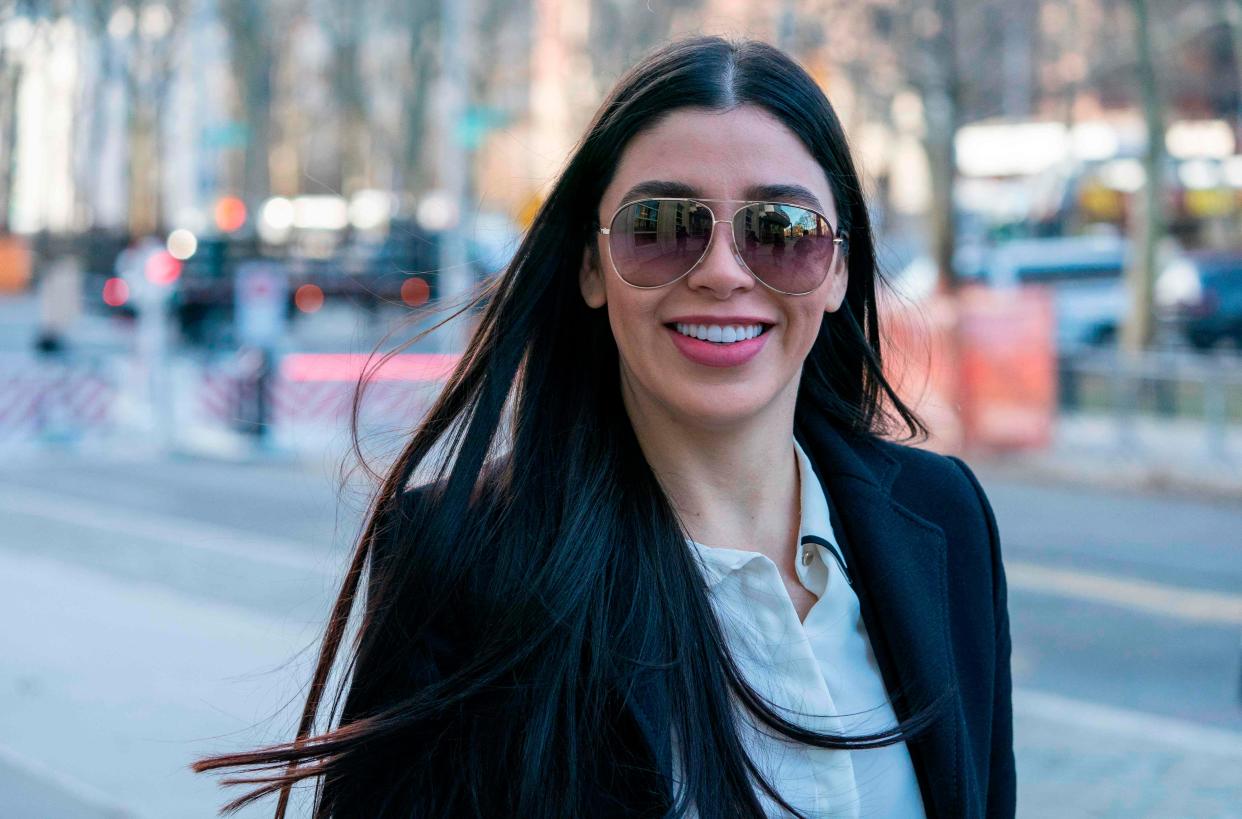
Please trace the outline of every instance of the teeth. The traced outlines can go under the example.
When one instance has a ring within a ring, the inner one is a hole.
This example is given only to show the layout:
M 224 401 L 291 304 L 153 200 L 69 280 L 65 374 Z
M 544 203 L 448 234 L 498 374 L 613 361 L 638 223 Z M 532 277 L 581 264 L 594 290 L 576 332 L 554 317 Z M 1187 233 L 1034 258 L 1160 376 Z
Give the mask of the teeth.
M 763 333 L 763 326 L 758 324 L 746 326 L 730 325 L 732 326 L 684 324 L 679 323 L 674 325 L 679 333 L 702 340 L 719 343 L 731 343 L 753 338 Z

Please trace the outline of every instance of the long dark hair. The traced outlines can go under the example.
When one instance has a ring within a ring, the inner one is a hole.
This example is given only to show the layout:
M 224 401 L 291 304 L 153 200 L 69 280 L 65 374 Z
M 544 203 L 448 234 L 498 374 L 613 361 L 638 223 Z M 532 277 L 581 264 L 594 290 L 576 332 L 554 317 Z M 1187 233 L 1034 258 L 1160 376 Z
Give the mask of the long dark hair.
M 933 720 L 937 709 L 926 708 L 892 730 L 853 737 L 813 732 L 788 721 L 745 683 L 723 640 L 683 527 L 639 447 L 621 400 L 617 351 L 605 314 L 584 304 L 577 281 L 584 252 L 595 247 L 596 208 L 628 141 L 674 109 L 758 106 L 785 123 L 825 170 L 848 242 L 848 291 L 841 309 L 825 318 L 803 370 L 796 413 L 821 415 L 856 435 L 927 434 L 882 375 L 873 239 L 860 183 L 839 120 L 816 83 L 786 54 L 761 42 L 698 37 L 667 44 L 628 72 L 605 101 L 537 216 L 507 271 L 490 284 L 480 322 L 449 382 L 381 483 L 333 611 L 296 739 L 288 744 L 198 761 L 196 771 L 238 768 L 248 773 L 231 781 L 258 786 L 225 807 L 226 812 L 278 791 L 283 815 L 290 785 L 316 783 L 316 816 L 453 815 L 552 817 L 590 815 L 590 796 L 621 770 L 652 765 L 621 750 L 627 698 L 654 674 L 667 694 L 682 771 L 684 799 L 661 809 L 679 816 L 692 803 L 702 816 L 762 816 L 756 784 L 791 811 L 743 750 L 734 709 L 738 702 L 771 729 L 810 746 L 839 749 L 878 747 L 910 738 Z M 314 729 L 364 575 L 366 599 L 324 731 Z

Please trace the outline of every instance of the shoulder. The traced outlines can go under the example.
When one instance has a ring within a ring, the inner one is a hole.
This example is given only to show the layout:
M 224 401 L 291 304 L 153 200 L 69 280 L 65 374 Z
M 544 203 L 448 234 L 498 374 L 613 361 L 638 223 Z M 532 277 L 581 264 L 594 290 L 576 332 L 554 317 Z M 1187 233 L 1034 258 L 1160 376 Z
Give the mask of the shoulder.
M 889 462 L 889 489 L 894 502 L 943 531 L 950 547 L 950 555 L 962 558 L 969 553 L 1000 563 L 1000 539 L 990 501 L 974 471 L 959 457 L 944 455 L 891 441 L 872 439 L 871 445 L 878 456 Z
M 879 456 L 891 462 L 889 491 L 893 499 L 910 510 L 940 525 L 957 521 L 971 523 L 979 534 L 987 538 L 994 527 L 991 505 L 984 489 L 974 472 L 965 461 L 956 456 L 944 455 L 917 447 L 880 439 L 869 442 Z

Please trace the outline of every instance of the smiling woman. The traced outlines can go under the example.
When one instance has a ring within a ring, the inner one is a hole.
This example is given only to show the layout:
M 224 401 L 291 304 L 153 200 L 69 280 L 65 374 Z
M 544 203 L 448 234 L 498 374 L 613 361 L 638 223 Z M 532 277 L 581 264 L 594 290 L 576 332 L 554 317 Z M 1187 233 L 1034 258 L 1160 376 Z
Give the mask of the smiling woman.
M 507 270 L 492 287 L 479 328 L 444 390 L 381 486 L 334 609 L 297 737 L 287 744 L 199 761 L 197 770 L 242 769 L 254 789 L 228 807 L 279 792 L 278 816 L 293 784 L 314 781 L 318 817 L 880 816 L 1003 817 L 1014 813 L 1008 618 L 998 536 L 988 501 L 966 464 L 892 441 L 925 433 L 883 378 L 872 232 L 848 145 L 832 107 L 809 76 L 783 53 L 760 42 L 697 38 L 669 44 L 630 71 L 607 98 Z M 342 708 L 315 731 L 331 671 L 340 666 Z M 358 598 L 357 639 L 338 658 Z
M 719 443 L 699 440 L 688 429 L 733 430 L 750 451 L 731 448 L 739 486 L 767 487 L 772 453 L 780 451 L 779 465 L 792 466 L 792 446 L 774 445 L 790 435 L 800 371 L 828 313 L 839 309 L 849 281 L 843 253 L 834 253 L 839 216 L 825 170 L 788 127 L 757 104 L 740 102 L 727 109 L 684 108 L 672 111 L 629 141 L 597 208 L 601 221 L 613 214 L 606 232 L 606 258 L 597 261 L 588 247 L 581 272 L 581 289 L 588 306 L 607 306 L 620 358 L 622 393 L 629 417 L 673 416 L 674 424 L 639 425 L 638 436 L 668 434 L 670 440 L 645 441 L 643 449 L 686 471 L 698 463 L 707 474 L 720 465 L 698 453 L 715 451 Z M 684 251 L 666 237 L 639 252 L 634 239 L 636 224 L 625 216 L 639 206 L 654 211 L 658 222 L 671 223 L 681 215 L 711 214 L 688 231 L 692 246 Z M 697 514 L 715 503 L 704 497 L 692 515 L 743 536 L 750 533 L 733 527 L 768 508 L 768 498 L 754 498 L 747 504 L 728 503 L 733 515 Z M 799 263 L 781 258 L 775 249 L 793 241 L 818 242 L 816 250 Z M 724 342 L 725 328 L 756 326 L 762 331 L 748 340 Z M 687 476 L 689 485 L 706 488 L 702 474 Z M 677 329 L 676 324 L 694 325 L 690 334 Z

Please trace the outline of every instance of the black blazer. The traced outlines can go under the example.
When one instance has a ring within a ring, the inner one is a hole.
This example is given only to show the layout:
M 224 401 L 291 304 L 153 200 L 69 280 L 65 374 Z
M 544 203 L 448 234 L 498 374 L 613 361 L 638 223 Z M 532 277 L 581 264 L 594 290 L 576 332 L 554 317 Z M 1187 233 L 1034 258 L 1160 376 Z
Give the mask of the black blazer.
M 970 469 L 959 459 L 892 443 L 842 433 L 818 417 L 794 430 L 828 495 L 832 524 L 850 566 L 865 625 L 888 691 L 906 690 L 925 700 L 943 691 L 952 691 L 949 714 L 908 745 L 928 817 L 1013 817 L 1016 793 L 1012 730 L 1009 624 L 1005 581 L 996 522 L 987 497 Z M 900 698 L 893 702 L 898 719 L 908 717 L 907 703 Z
M 943 717 L 908 745 L 928 817 L 951 819 L 1013 817 L 1015 809 L 1015 768 L 1012 744 L 1010 645 L 1005 583 L 996 524 L 986 496 L 969 468 L 961 460 L 840 430 L 824 418 L 799 422 L 794 432 L 812 464 L 828 498 L 832 526 L 846 557 L 875 656 L 890 694 L 899 720 L 910 716 L 912 707 L 947 694 L 949 703 Z M 671 779 L 671 718 L 668 698 L 655 675 L 636 687 L 627 703 L 634 770 L 659 771 L 658 780 L 624 787 L 627 793 L 662 790 L 667 801 Z M 393 770 L 380 761 L 362 781 L 340 785 L 349 808 L 337 816 L 422 816 L 417 807 L 377 812 L 365 806 L 366 798 L 383 790 Z M 427 676 L 422 665 L 404 678 L 370 686 L 355 679 L 342 716 L 366 713 Z M 660 816 L 658 805 L 619 800 L 601 793 L 592 816 Z M 406 492 L 411 503 L 420 493 Z

